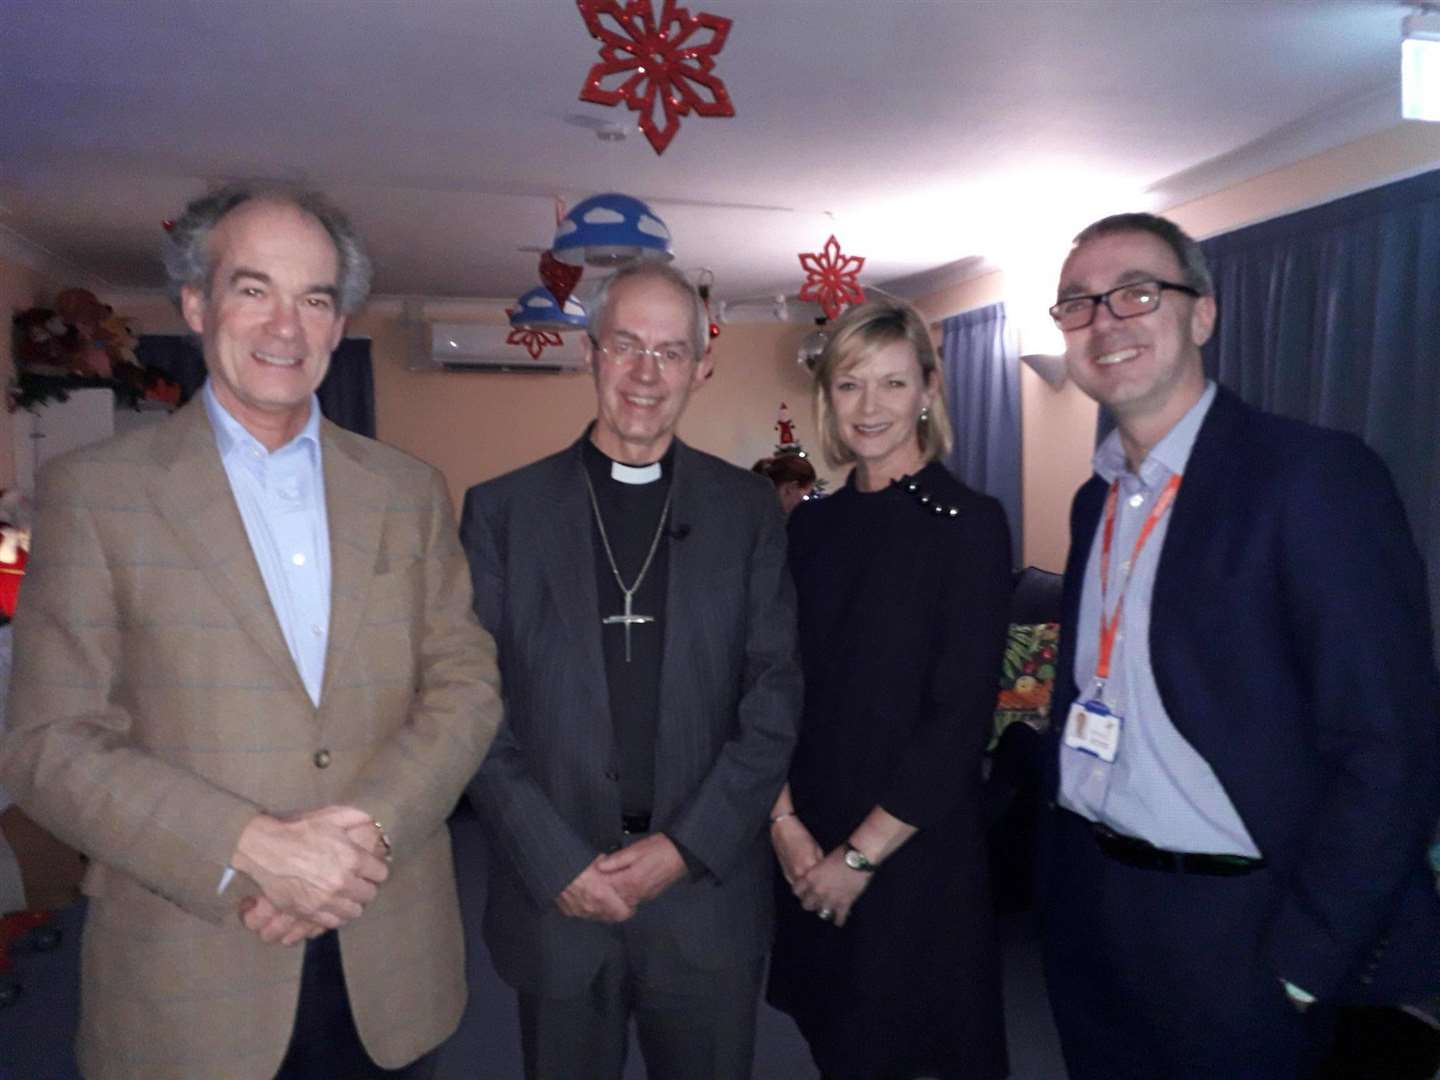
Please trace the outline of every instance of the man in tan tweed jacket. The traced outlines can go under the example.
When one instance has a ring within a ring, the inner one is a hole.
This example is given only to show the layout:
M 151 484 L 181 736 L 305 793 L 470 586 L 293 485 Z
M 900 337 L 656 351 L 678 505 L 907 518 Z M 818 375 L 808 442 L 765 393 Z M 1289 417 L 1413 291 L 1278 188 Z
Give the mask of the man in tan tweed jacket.
M 193 203 L 171 233 L 167 265 L 185 320 L 201 336 L 210 380 L 197 398 L 164 423 L 59 458 L 40 477 L 34 554 L 19 618 L 8 736 L 0 746 L 0 775 L 29 814 L 92 858 L 84 888 L 90 897 L 83 947 L 79 1064 L 87 1078 L 210 1078 L 423 1076 L 433 1067 L 433 1049 L 456 1028 L 466 999 L 462 934 L 445 817 L 486 752 L 500 717 L 493 643 L 471 615 L 471 585 L 443 482 L 427 465 L 321 420 L 314 394 L 349 315 L 368 290 L 368 263 L 343 215 L 318 198 L 228 189 Z

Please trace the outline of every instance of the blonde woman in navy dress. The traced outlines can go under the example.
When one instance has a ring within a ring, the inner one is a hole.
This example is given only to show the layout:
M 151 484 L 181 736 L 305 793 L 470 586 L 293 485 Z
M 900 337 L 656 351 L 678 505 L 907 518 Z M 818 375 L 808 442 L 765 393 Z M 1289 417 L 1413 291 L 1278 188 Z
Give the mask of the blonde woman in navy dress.
M 1005 513 L 995 500 L 963 486 L 939 463 L 951 440 L 935 351 L 925 322 L 907 304 L 880 300 L 852 309 L 839 320 L 816 369 L 817 428 L 830 463 L 854 465 L 845 486 L 830 497 L 801 505 L 790 519 L 790 564 L 799 596 L 800 642 L 806 685 L 804 720 L 787 785 L 774 806 L 770 834 L 783 876 L 768 1000 L 794 1017 L 826 1080 L 911 1080 L 920 1076 L 992 1080 L 1008 1075 L 999 969 L 979 800 L 981 759 L 991 726 L 1009 597 L 1010 547 Z

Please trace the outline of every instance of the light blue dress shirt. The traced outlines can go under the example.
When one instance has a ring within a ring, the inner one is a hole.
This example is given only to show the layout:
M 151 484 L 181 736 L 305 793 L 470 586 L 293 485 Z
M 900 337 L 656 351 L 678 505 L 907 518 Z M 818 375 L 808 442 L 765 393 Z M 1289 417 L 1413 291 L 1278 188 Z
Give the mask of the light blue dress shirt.
M 319 400 L 312 395 L 307 423 L 294 439 L 271 453 L 218 402 L 208 379 L 201 393 L 215 436 L 217 449 L 284 639 L 312 703 L 318 707 L 324 676 L 330 612 L 330 553 L 319 427 Z M 234 868 L 226 867 L 216 891 L 222 895 L 236 876 Z
M 1156 686 L 1150 658 L 1151 603 L 1155 576 L 1171 516 L 1168 512 L 1158 522 L 1131 571 L 1109 676 L 1101 696 L 1108 708 L 1123 717 L 1118 750 L 1112 763 L 1061 743 L 1059 804 L 1087 818 L 1170 851 L 1261 856 L 1235 807 L 1207 762 L 1174 727 Z M 1216 395 L 1211 381 L 1200 399 L 1146 456 L 1137 474 L 1129 469 L 1117 430 L 1105 438 L 1093 457 L 1094 471 L 1109 484 L 1119 480 L 1106 615 L 1112 614 L 1140 530 L 1170 476 L 1183 472 L 1200 427 Z M 1098 525 L 1085 572 L 1078 626 L 1064 628 L 1076 638 L 1074 678 L 1082 701 L 1094 695 L 1099 648 L 1101 521 Z
M 312 394 L 309 418 L 301 432 L 288 443 L 271 453 L 218 402 L 208 381 L 203 390 L 204 403 L 214 430 L 218 451 L 283 636 L 312 702 L 318 707 L 324 676 L 330 612 L 331 564 L 319 427 L 320 407 Z

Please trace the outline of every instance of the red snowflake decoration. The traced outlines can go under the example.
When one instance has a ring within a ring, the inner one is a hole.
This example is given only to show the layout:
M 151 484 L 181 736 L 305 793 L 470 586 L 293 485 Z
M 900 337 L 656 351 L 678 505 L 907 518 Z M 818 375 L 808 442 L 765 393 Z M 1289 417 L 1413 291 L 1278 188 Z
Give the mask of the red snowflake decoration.
M 864 290 L 856 278 L 865 261 L 864 257 L 843 255 L 835 235 L 831 235 L 821 252 L 799 254 L 799 260 L 807 275 L 806 281 L 798 294 L 799 299 L 818 302 L 829 320 L 837 319 L 847 303 L 858 304 L 864 301 Z
M 545 348 L 552 346 L 559 347 L 564 344 L 559 332 L 553 332 L 516 328 L 507 333 L 506 344 L 524 346 L 532 359 L 538 360 Z
M 600 61 L 589 70 L 579 99 L 609 107 L 623 103 L 641 115 L 639 125 L 657 154 L 662 154 L 680 127 L 680 117 L 689 115 L 734 117 L 735 111 L 723 82 L 712 74 L 714 59 L 726 42 L 732 19 L 701 12 L 694 16 L 671 0 L 664 0 L 658 19 L 649 0 L 576 0 L 590 35 L 601 42 Z

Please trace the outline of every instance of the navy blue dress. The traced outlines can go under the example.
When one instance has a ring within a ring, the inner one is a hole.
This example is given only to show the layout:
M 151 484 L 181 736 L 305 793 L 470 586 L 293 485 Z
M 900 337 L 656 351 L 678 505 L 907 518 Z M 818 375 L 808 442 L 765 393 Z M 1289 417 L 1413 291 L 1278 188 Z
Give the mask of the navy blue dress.
M 988 1080 L 1008 1075 L 1000 975 L 980 805 L 981 758 L 990 732 L 1008 609 L 1011 542 L 1000 503 L 963 486 L 936 463 L 914 476 L 929 504 L 897 485 L 875 493 L 860 493 L 853 478 L 833 496 L 797 508 L 790 522 L 790 564 L 798 592 L 801 657 L 806 681 L 804 717 L 789 779 L 796 811 L 826 852 L 843 842 L 875 804 L 920 830 L 880 868 L 840 929 L 801 909 L 777 869 L 778 920 L 767 999 L 795 1019 L 825 1077 L 908 1080 L 918 1075 Z

